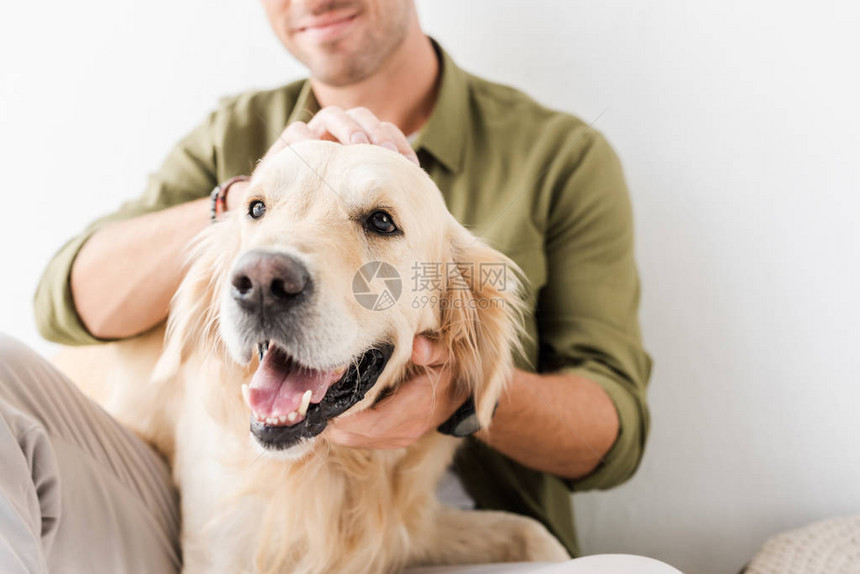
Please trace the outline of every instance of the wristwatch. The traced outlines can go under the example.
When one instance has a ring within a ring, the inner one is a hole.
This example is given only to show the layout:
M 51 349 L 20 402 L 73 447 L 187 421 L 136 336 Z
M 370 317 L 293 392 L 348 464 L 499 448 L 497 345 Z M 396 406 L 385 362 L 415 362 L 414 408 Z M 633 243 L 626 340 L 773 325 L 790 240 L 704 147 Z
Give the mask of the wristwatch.
M 440 433 L 461 438 L 469 436 L 480 430 L 481 427 L 477 416 L 476 407 L 472 395 L 455 411 L 450 418 L 436 428 Z

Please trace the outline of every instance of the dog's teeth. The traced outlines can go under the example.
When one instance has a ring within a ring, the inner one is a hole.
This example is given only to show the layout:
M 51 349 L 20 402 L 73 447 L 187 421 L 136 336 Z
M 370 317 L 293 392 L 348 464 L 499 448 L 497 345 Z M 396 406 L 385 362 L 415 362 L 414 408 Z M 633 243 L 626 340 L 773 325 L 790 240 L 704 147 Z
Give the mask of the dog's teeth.
M 245 403 L 248 408 L 250 408 L 249 387 L 247 384 L 243 384 L 241 388 L 242 396 Z
M 301 416 L 305 416 L 307 412 L 310 403 L 312 392 L 309 388 L 305 392 L 302 397 L 300 405 L 297 413 Z
M 290 422 L 294 422 L 298 417 L 298 413 L 294 411 L 289 413 L 286 417 L 286 419 Z
M 285 424 L 287 421 L 287 417 L 286 415 L 282 415 L 278 417 L 278 420 L 280 424 Z
M 258 354 L 260 361 L 262 361 L 269 349 L 270 344 L 269 340 L 258 344 Z
M 262 420 L 260 415 L 255 411 L 252 411 L 252 414 L 257 421 L 261 421 Z
M 274 417 L 269 417 L 264 421 L 269 425 L 275 425 L 278 423 L 278 419 Z

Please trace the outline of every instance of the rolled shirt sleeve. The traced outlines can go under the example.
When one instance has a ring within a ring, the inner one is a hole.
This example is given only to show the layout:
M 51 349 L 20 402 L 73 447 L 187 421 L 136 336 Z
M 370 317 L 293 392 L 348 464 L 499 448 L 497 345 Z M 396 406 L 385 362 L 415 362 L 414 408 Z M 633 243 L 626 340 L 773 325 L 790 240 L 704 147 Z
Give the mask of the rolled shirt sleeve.
M 545 240 L 547 280 L 538 297 L 539 363 L 542 371 L 560 371 L 584 377 L 600 385 L 613 402 L 617 411 L 620 427 L 615 443 L 594 472 L 584 478 L 565 481 L 572 490 L 606 489 L 625 481 L 633 475 L 641 460 L 649 427 L 649 414 L 645 394 L 651 368 L 651 359 L 643 349 L 638 320 L 640 285 L 634 257 L 633 221 L 629 195 L 619 161 L 604 137 L 594 130 L 588 129 L 569 142 L 578 158 L 568 178 L 561 179 L 551 207 Z

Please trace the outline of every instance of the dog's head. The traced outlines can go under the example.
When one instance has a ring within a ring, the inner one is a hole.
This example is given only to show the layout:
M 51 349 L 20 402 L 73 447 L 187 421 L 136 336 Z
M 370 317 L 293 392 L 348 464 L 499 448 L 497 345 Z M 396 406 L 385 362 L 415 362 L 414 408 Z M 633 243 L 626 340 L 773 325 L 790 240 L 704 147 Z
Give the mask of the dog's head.
M 284 450 L 317 437 L 332 418 L 361 410 L 398 384 L 409 371 L 413 337 L 426 333 L 448 346 L 455 382 L 473 392 L 480 421 L 486 426 L 505 382 L 512 375 L 512 354 L 518 343 L 521 306 L 512 262 L 476 239 L 449 214 L 439 191 L 423 170 L 393 152 L 370 145 L 344 146 L 327 142 L 307 142 L 288 148 L 262 162 L 255 172 L 239 209 L 205 231 L 192 255 L 189 271 L 172 305 L 166 355 L 180 362 L 193 347 L 220 350 L 248 373 L 240 394 L 250 412 L 251 434 L 266 450 Z M 225 392 L 240 396 L 233 383 Z

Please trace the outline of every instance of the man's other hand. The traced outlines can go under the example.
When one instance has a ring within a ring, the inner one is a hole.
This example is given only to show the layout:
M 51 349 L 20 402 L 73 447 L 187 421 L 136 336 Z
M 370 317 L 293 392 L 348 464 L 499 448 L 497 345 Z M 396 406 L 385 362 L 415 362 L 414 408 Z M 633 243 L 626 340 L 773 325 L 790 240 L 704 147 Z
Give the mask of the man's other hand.
M 417 336 L 413 342 L 412 360 L 414 364 L 427 367 L 427 371 L 401 383 L 393 393 L 375 406 L 353 415 L 336 419 L 331 423 L 324 436 L 330 441 L 345 446 L 363 448 L 390 449 L 403 448 L 411 445 L 428 433 L 435 432 L 437 427 L 449 418 L 467 399 L 466 394 L 456 392 L 449 370 L 446 366 L 448 359 L 447 352 L 442 345 L 422 336 Z

